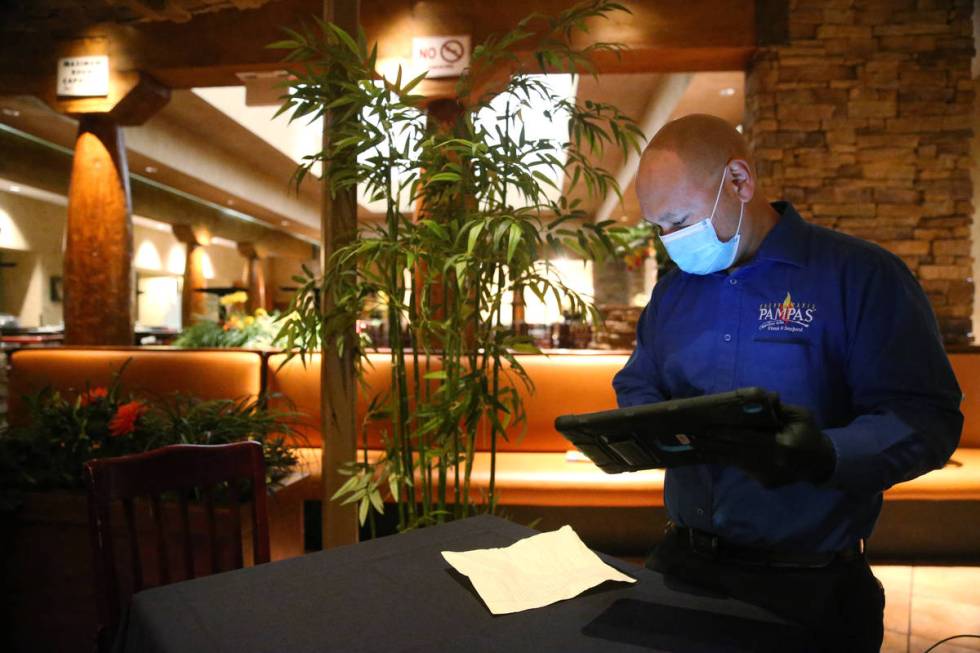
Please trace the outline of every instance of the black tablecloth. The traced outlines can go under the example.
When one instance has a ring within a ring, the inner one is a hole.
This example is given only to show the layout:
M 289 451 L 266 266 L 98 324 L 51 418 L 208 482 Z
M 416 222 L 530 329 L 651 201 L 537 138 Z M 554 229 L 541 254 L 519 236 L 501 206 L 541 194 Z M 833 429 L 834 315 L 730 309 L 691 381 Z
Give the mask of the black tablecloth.
M 803 650 L 801 633 L 759 608 L 729 599 L 668 588 L 661 575 L 600 553 L 606 562 L 639 581 L 633 584 L 607 582 L 577 597 L 535 610 L 492 616 L 467 580 L 448 565 L 439 552 L 506 546 L 537 531 L 494 517 L 485 515 L 291 559 L 148 590 L 134 596 L 118 642 L 126 653 L 263 652 L 303 653 L 314 652 L 463 651 L 467 653 L 513 651 L 774 651 L 787 652 Z

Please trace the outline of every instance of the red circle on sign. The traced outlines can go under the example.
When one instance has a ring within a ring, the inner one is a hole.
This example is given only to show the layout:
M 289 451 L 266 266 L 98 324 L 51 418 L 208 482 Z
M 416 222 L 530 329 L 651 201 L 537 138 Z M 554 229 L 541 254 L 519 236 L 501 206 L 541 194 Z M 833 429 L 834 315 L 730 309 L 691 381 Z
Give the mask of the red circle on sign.
M 465 52 L 465 48 L 462 42 L 456 39 L 450 39 L 441 45 L 440 50 L 440 55 L 445 62 L 454 63 L 460 60 Z

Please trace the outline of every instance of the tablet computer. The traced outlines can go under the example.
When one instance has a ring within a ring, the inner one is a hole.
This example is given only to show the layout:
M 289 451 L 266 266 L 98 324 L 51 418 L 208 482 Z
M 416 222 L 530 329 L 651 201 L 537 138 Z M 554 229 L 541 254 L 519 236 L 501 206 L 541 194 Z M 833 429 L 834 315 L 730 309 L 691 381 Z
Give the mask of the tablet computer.
M 666 468 L 703 462 L 702 452 L 713 446 L 737 446 L 768 447 L 779 426 L 779 395 L 754 386 L 728 392 L 666 401 L 592 413 L 561 415 L 555 421 L 555 428 L 577 448 L 608 474 L 654 468 Z

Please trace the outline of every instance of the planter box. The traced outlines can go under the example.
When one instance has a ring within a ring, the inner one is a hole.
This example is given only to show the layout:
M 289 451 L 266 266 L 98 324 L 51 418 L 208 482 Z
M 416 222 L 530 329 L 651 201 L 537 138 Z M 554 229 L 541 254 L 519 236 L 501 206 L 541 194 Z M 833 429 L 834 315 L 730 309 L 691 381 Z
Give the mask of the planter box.
M 0 549 L 3 594 L 0 605 L 0 651 L 60 652 L 81 651 L 89 653 L 94 649 L 97 615 L 89 528 L 87 499 L 84 493 L 51 492 L 27 494 L 23 507 L 14 512 L 0 514 Z M 273 561 L 303 554 L 303 498 L 308 475 L 293 474 L 268 500 L 271 554 Z M 158 564 L 155 554 L 155 532 L 147 505 L 137 508 L 137 525 L 141 547 L 145 586 L 156 584 Z M 203 506 L 192 506 L 190 513 L 196 571 L 201 575 L 208 567 L 209 554 Z M 114 544 L 123 588 L 131 587 L 129 549 L 121 507 L 114 506 L 113 527 L 118 534 Z M 222 569 L 230 568 L 233 548 L 229 507 L 220 507 L 216 510 L 218 526 L 217 540 Z M 181 542 L 175 531 L 167 542 L 172 580 L 180 579 L 184 568 Z M 244 561 L 251 564 L 251 529 L 250 506 L 241 508 Z M 167 525 L 179 523 L 176 505 L 167 505 L 164 510 Z

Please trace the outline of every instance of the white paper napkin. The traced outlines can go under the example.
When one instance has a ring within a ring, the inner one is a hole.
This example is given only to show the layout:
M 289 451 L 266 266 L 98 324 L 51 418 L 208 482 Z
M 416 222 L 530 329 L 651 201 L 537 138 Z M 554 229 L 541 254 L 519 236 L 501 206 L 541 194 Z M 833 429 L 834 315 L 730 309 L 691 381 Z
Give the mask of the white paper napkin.
M 445 560 L 458 571 L 468 577 L 492 614 L 506 614 L 545 606 L 555 602 L 573 597 L 607 580 L 633 583 L 635 579 L 620 572 L 605 563 L 583 543 L 571 527 L 566 525 L 555 531 L 547 532 L 525 538 L 507 547 L 457 552 L 445 551 L 441 552 Z

